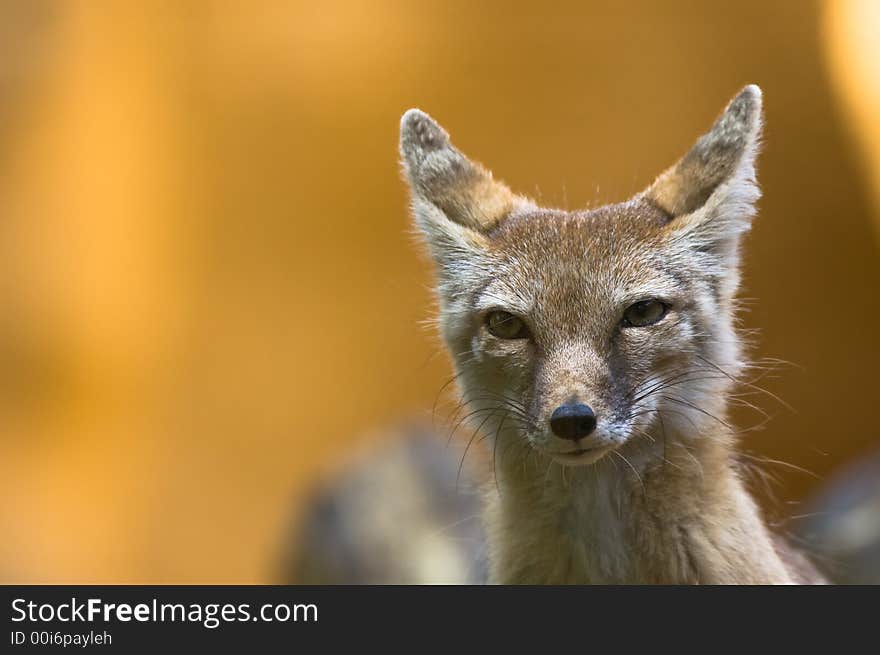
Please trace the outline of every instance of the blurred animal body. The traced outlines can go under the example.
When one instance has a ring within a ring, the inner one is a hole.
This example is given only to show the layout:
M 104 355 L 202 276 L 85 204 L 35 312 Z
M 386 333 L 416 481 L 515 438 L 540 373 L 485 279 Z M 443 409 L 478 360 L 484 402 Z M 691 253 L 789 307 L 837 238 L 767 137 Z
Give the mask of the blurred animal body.
M 496 478 L 485 491 L 490 581 L 501 583 L 787 583 L 819 581 L 808 562 L 770 532 L 745 487 L 736 461 L 736 433 L 726 417 L 731 394 L 748 368 L 735 324 L 741 237 L 749 229 L 759 195 L 754 166 L 759 145 L 762 97 L 757 86 L 747 86 L 731 102 L 706 135 L 644 191 L 625 202 L 582 211 L 548 210 L 513 192 L 453 146 L 447 133 L 425 113 L 412 109 L 402 117 L 400 148 L 404 171 L 411 190 L 413 214 L 436 264 L 441 333 L 454 361 L 460 393 L 473 422 L 489 437 Z
M 295 532 L 290 559 L 284 563 L 284 581 L 295 584 L 480 584 L 486 582 L 485 541 L 475 477 L 470 466 L 462 466 L 462 455 L 431 427 L 414 423 L 386 433 L 382 443 L 357 457 L 318 488 Z

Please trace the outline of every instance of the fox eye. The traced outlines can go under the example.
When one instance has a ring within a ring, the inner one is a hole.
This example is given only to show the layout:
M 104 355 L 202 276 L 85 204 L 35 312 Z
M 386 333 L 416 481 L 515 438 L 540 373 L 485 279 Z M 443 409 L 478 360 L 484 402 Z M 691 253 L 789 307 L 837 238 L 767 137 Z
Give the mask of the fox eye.
M 524 322 L 519 318 L 507 312 L 498 310 L 490 312 L 486 318 L 486 325 L 489 332 L 494 336 L 501 339 L 520 339 L 529 337 L 529 332 Z
M 659 322 L 666 314 L 668 310 L 668 306 L 664 303 L 655 299 L 650 299 L 635 303 L 626 309 L 622 323 L 624 327 L 645 327 Z

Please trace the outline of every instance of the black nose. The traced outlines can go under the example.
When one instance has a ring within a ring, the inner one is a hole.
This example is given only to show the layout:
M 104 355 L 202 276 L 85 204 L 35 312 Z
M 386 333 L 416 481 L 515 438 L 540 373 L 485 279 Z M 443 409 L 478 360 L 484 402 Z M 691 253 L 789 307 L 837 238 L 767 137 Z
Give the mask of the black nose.
M 596 426 L 596 416 L 593 410 L 586 404 L 563 404 L 552 413 L 550 420 L 550 425 L 554 434 L 562 439 L 576 440 L 587 436 L 593 432 Z

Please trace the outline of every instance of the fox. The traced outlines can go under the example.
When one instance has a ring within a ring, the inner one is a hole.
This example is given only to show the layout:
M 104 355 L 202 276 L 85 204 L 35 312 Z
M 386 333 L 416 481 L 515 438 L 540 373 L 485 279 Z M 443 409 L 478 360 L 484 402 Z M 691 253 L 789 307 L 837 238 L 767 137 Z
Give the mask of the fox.
M 434 263 L 439 330 L 453 363 L 459 398 L 493 453 L 494 484 L 487 483 L 483 496 L 490 584 L 821 584 L 822 578 L 805 555 L 772 533 L 747 487 L 737 456 L 737 432 L 728 419 L 731 396 L 748 365 L 743 340 L 737 329 L 737 291 L 740 283 L 741 241 L 751 226 L 760 194 L 755 170 L 762 132 L 762 91 L 749 84 L 732 99 L 707 133 L 676 163 L 628 201 L 574 211 L 545 207 L 513 191 L 453 145 L 448 133 L 425 112 L 412 108 L 401 116 L 399 149 L 403 176 L 409 188 L 412 217 Z

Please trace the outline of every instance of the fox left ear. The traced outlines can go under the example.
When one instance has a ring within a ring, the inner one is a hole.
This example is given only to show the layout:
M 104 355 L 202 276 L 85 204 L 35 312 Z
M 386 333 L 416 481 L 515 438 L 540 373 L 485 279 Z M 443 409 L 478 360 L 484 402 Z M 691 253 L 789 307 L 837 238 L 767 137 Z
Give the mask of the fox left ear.
M 401 117 L 400 150 L 404 174 L 411 190 L 413 216 L 417 225 L 423 233 L 442 276 L 457 269 L 480 255 L 485 248 L 486 234 L 513 212 L 533 206 L 530 201 L 513 193 L 507 186 L 495 179 L 488 170 L 468 158 L 452 144 L 447 132 L 425 113 L 416 109 L 410 109 Z
M 530 203 L 512 192 L 507 186 L 495 179 L 490 171 L 468 158 L 451 143 L 448 133 L 427 114 L 417 109 L 410 109 L 401 118 L 400 149 L 403 168 L 412 191 L 417 220 L 423 225 L 424 217 L 419 215 L 420 204 L 427 203 L 440 211 L 446 219 L 459 226 L 483 233 L 487 232 L 514 210 Z
M 755 161 L 760 145 L 762 94 L 757 85 L 748 85 L 732 100 L 707 134 L 703 135 L 681 160 L 658 177 L 645 195 L 669 215 L 669 222 L 663 229 L 670 234 L 687 234 L 690 243 L 701 250 L 718 252 L 726 259 L 726 263 L 735 265 L 740 234 L 749 229 L 760 192 L 755 179 Z

